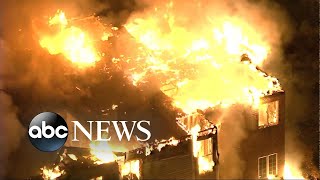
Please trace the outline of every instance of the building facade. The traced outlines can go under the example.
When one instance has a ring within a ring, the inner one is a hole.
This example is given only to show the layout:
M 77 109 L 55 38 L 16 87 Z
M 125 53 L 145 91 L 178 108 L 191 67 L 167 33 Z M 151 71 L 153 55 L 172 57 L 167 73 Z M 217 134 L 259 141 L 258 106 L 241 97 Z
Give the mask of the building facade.
M 285 159 L 285 94 L 282 92 L 278 92 L 260 99 L 260 103 L 259 107 L 244 106 L 242 105 L 225 108 L 224 107 L 212 109 L 204 112 L 200 112 L 177 119 L 178 125 L 186 131 L 186 136 L 176 139 L 171 139 L 151 144 L 147 147 L 144 147 L 130 151 L 116 154 L 119 157 L 117 162 L 95 165 L 86 164 L 87 160 L 64 158 L 62 165 L 67 173 L 59 179 L 78 179 L 82 177 L 93 179 L 100 177 L 103 179 L 128 179 L 226 179 L 253 179 L 282 178 L 284 169 Z M 82 154 L 89 154 L 88 150 L 79 148 L 66 147 L 61 150 L 68 154 L 73 154 L 79 157 L 86 157 Z

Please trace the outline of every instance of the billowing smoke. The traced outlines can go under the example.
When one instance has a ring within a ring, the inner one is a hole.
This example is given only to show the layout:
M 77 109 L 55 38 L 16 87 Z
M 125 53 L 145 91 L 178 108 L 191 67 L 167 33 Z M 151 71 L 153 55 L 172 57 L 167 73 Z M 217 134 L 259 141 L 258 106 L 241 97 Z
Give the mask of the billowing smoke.
M 305 175 L 311 175 L 315 177 L 319 177 L 319 149 L 318 144 L 319 134 L 319 111 L 318 107 L 319 97 L 319 48 L 318 50 L 319 26 L 318 22 L 319 8 L 317 1 L 308 0 L 310 1 L 299 0 L 292 4 L 289 1 L 278 1 L 279 6 L 286 7 L 286 12 L 290 19 L 290 35 L 285 44 L 282 45 L 282 56 L 276 57 L 271 61 L 265 65 L 267 72 L 272 72 L 280 81 L 286 93 L 286 158 L 289 162 L 294 164 L 296 168 L 302 169 Z
M 2 90 L 0 90 L 0 144 L 1 148 L 0 161 L 0 178 L 1 180 L 4 176 L 5 177 L 9 162 L 9 156 L 19 147 L 20 141 L 23 135 L 25 135 L 25 129 L 22 125 L 18 119 L 17 114 L 17 108 L 13 103 L 10 96 L 5 92 Z
M 6 171 L 8 167 L 9 159 L 10 154 L 15 151 L 15 149 L 19 146 L 21 138 L 25 133 L 25 130 L 22 125 L 17 116 L 18 108 L 14 104 L 10 96 L 4 88 L 2 80 L 0 79 L 0 144 L 1 148 L 0 161 L 0 179 L 6 176 Z M 6 66 L 3 59 L 6 59 L 5 55 L 8 50 L 5 46 L 5 42 L 0 38 L 0 67 Z M 6 76 L 7 75 L 0 70 L 0 77 Z
M 242 142 L 249 136 L 248 129 L 248 120 L 255 120 L 250 117 L 246 116 L 246 110 L 248 107 L 241 105 L 234 105 L 227 109 L 215 110 L 217 111 L 208 116 L 208 120 L 218 125 L 219 132 L 218 135 L 219 151 L 220 157 L 219 164 L 220 162 L 219 171 L 220 177 L 223 179 L 236 179 L 244 176 L 246 163 L 241 153 L 243 149 Z
M 85 1 L 74 3 L 70 2 L 58 3 L 54 1 L 22 1 L 18 2 L 5 2 L 1 7 L 1 30 L 2 45 L 1 54 L 0 78 L 1 86 L 11 97 L 19 112 L 18 117 L 24 127 L 28 126 L 32 118 L 40 112 L 47 111 L 70 113 L 77 121 L 98 120 L 151 120 L 152 139 L 168 138 L 175 135 L 180 130 L 175 125 L 176 111 L 170 109 L 170 100 L 158 90 L 145 91 L 133 86 L 124 76 L 122 72 L 116 68 L 110 63 L 108 58 L 99 62 L 96 67 L 83 71 L 79 71 L 71 67 L 61 54 L 53 56 L 39 46 L 38 39 L 33 30 L 34 20 L 42 18 L 46 19 L 60 9 L 67 10 L 73 17 L 87 17 L 99 12 L 103 9 L 110 9 L 108 4 Z M 31 146 L 25 134 L 21 147 L 18 143 L 9 143 L 11 133 L 15 133 L 15 139 L 18 139 L 20 130 L 17 126 L 13 114 L 11 121 L 2 118 L 7 116 L 1 114 L 1 128 L 7 128 L 12 121 L 12 129 L 1 131 L 1 133 L 6 133 L 1 144 L 6 146 L 14 144 L 17 149 L 9 158 L 9 150 L 4 151 L 3 159 L 10 159 L 9 164 L 5 164 L 9 169 L 8 177 L 25 178 L 39 173 L 39 168 L 43 166 L 43 159 L 53 159 L 56 155 L 51 153 L 43 154 Z M 11 107 L 11 101 L 0 101 Z M 112 105 L 117 105 L 117 110 L 112 110 Z M 33 162 L 34 166 L 29 166 L 29 160 Z M 16 173 L 16 169 L 21 169 L 20 173 Z M 105 67 L 112 69 L 106 72 Z M 164 122 L 170 125 L 163 127 Z
M 13 104 L 19 108 L 19 119 L 26 128 L 33 116 L 43 111 L 70 112 L 77 120 L 100 119 L 111 119 L 138 120 L 144 119 L 152 120 L 151 132 L 154 138 L 167 138 L 180 133 L 174 121 L 178 111 L 171 105 L 171 100 L 160 91 L 157 83 L 149 82 L 143 87 L 136 87 L 124 77 L 125 73 L 110 61 L 113 55 L 122 55 L 124 45 L 130 44 L 127 40 L 130 35 L 126 33 L 120 33 L 112 43 L 115 47 L 109 44 L 106 54 L 107 58 L 99 62 L 94 68 L 84 71 L 75 70 L 61 55 L 51 55 L 39 46 L 37 34 L 33 32 L 34 19 L 51 16 L 59 9 L 65 10 L 72 17 L 78 17 L 85 18 L 94 14 L 100 17 L 106 25 L 112 24 L 119 26 L 123 25 L 131 19 L 141 15 L 151 9 L 163 5 L 164 1 L 147 1 L 143 0 L 135 1 L 129 0 L 120 2 L 115 0 L 105 1 L 98 1 L 84 0 L 72 2 L 68 1 L 57 1 L 23 0 L 18 3 L 14 1 L 6 1 L 1 5 L 0 18 L 1 24 L 0 28 L 1 44 L 3 56 L 0 61 L 0 88 L 4 89 L 7 93 L 0 93 L 0 98 L 5 100 L 0 101 L 6 108 L 1 107 L 0 112 L 7 112 L 13 120 L 10 121 L 17 130 L 21 128 L 15 114 Z M 267 1 L 254 2 L 247 0 L 230 1 L 203 1 L 202 6 L 212 13 L 212 17 L 224 15 L 234 17 L 238 16 L 244 18 L 250 23 L 255 25 L 256 31 L 263 33 L 263 38 L 271 46 L 271 52 L 262 65 L 275 75 L 280 75 L 280 82 L 289 82 L 290 77 L 278 72 L 287 72 L 288 66 L 278 59 L 295 58 L 296 53 L 292 53 L 290 57 L 282 50 L 284 43 L 290 40 L 291 33 L 286 15 L 281 7 L 275 3 Z M 179 11 L 182 18 L 198 5 L 197 1 L 173 1 L 180 4 Z M 237 128 L 234 132 L 238 138 L 233 140 L 229 148 L 226 144 L 226 149 L 236 146 L 246 137 L 241 121 L 234 123 Z M 202 11 L 185 18 L 182 22 L 201 23 Z M 229 123 L 233 121 L 232 114 L 240 115 L 236 110 L 224 115 L 224 122 Z M 23 160 L 13 158 L 11 163 L 20 167 L 28 167 Z M 232 154 L 235 163 L 239 165 L 238 170 L 244 164 L 237 154 Z M 241 171 L 231 172 L 233 178 L 241 174 Z M 291 108 L 292 112 L 301 112 L 309 107 L 307 106 L 302 110 Z M 20 175 L 25 177 L 36 171 L 31 169 L 27 173 Z M 117 111 L 110 110 L 113 104 L 118 105 Z M 12 127 L 9 133 L 1 137 L 8 137 L 14 132 Z M 7 127 L 7 121 L 1 121 L 2 127 Z M 301 83 L 301 78 L 295 78 L 294 83 Z M 291 95 L 288 99 L 295 99 L 292 92 L 286 91 Z M 7 145 L 8 139 L 6 138 L 0 143 Z M 5 153 L 4 160 L 8 157 L 10 150 Z M 310 101 L 301 100 L 305 105 Z M 20 146 L 20 153 L 25 153 Z M 164 122 L 169 125 L 163 127 Z M 32 156 L 31 153 L 24 156 Z

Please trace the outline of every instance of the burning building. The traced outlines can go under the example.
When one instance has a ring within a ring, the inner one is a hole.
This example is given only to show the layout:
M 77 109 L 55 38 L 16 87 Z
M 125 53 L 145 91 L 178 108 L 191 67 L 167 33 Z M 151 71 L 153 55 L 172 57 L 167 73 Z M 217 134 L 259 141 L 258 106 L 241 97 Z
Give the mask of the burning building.
M 140 148 L 125 152 L 103 151 L 109 145 L 105 144 L 101 149 L 90 145 L 91 149 L 86 148 L 66 147 L 61 149 L 59 157 L 53 169 L 43 169 L 43 177 L 47 176 L 51 178 L 55 176 L 59 179 L 95 179 L 97 178 L 106 179 L 212 179 L 229 178 L 234 177 L 242 179 L 279 179 L 285 177 L 285 165 L 284 92 L 276 92 L 271 95 L 261 98 L 261 103 L 258 109 L 250 107 L 239 107 L 235 104 L 234 107 L 218 107 L 212 108 L 185 116 L 177 119 L 177 124 L 186 132 L 186 136 L 177 139 L 171 138 L 167 140 L 157 141 Z M 236 147 L 228 148 L 229 144 L 234 145 L 231 139 L 237 139 L 236 134 L 230 133 L 230 129 L 236 131 L 238 123 L 227 123 L 216 121 L 225 111 L 233 108 L 237 111 L 241 111 L 242 117 L 236 117 L 233 119 L 241 121 L 245 127 L 246 137 L 240 139 L 240 143 Z M 242 163 L 237 162 L 234 153 L 240 159 Z M 234 172 L 233 168 L 240 168 Z
M 176 0 L 157 4 L 157 8 L 151 8 L 130 16 L 124 25 L 117 27 L 103 25 L 96 16 L 81 18 L 67 18 L 67 14 L 59 9 L 53 17 L 33 20 L 33 26 L 39 46 L 43 52 L 58 59 L 57 64 L 66 68 L 64 79 L 71 80 L 67 77 L 72 74 L 75 83 L 68 86 L 61 94 L 69 93 L 69 98 L 75 101 L 77 105 L 82 103 L 78 99 L 97 99 L 101 97 L 103 102 L 110 100 L 101 95 L 106 92 L 103 88 L 99 89 L 100 95 L 96 96 L 95 85 L 103 84 L 107 78 L 113 79 L 112 71 L 119 71 L 128 82 L 121 85 L 148 93 L 155 89 L 170 100 L 169 107 L 178 111 L 175 121 L 184 132 L 184 136 L 147 144 L 138 149 L 118 151 L 109 144 L 91 144 L 84 148 L 65 146 L 60 152 L 53 166 L 43 168 L 41 176 L 45 179 L 165 179 L 171 178 L 180 179 L 259 178 L 285 178 L 285 125 L 284 108 L 285 94 L 277 79 L 262 71 L 263 63 L 269 55 L 278 36 L 267 38 L 270 32 L 256 24 L 256 20 L 244 13 L 240 16 L 230 15 L 218 9 L 215 13 L 211 10 L 216 4 L 195 2 L 191 4 Z M 93 112 L 104 114 L 109 118 L 118 118 L 118 113 L 112 117 L 108 111 L 99 109 Z M 121 106 L 122 100 L 131 98 L 121 97 L 118 104 L 112 105 L 111 111 Z M 100 108 L 106 108 L 104 103 L 99 102 L 95 105 Z M 81 93 L 80 98 L 72 96 L 75 91 Z M 263 13 L 263 18 L 259 23 L 268 22 L 264 18 L 267 13 Z M 186 10 L 193 9 L 195 13 L 191 16 Z M 88 104 L 84 110 L 91 112 Z M 103 74 L 98 78 L 92 78 L 97 74 Z M 86 75 L 90 78 L 79 78 Z
M 192 142 L 180 142 L 174 146 L 170 145 L 170 140 L 162 142 L 169 145 L 166 149 L 157 151 L 149 157 L 145 158 L 145 153 L 143 150 L 130 152 L 127 158 L 127 162 L 131 162 L 135 160 L 141 163 L 140 168 L 142 179 L 208 179 L 231 178 L 249 179 L 284 178 L 285 156 L 284 101 L 284 92 L 279 92 L 272 95 L 261 98 L 262 103 L 257 110 L 249 108 L 241 112 L 245 117 L 244 122 L 247 136 L 241 140 L 240 145 L 228 149 L 228 144 L 233 139 L 237 139 L 236 134 L 230 133 L 229 129 L 238 129 L 234 126 L 239 123 L 231 124 L 222 122 L 218 127 L 214 126 L 214 133 L 205 133 L 211 128 L 205 129 L 218 122 L 210 122 L 206 116 L 211 116 L 218 111 L 225 111 L 220 109 L 208 110 L 212 112 L 197 113 L 178 119 L 178 124 L 193 136 L 195 139 L 191 138 Z M 244 164 L 241 164 L 233 159 L 236 153 Z M 234 120 L 240 120 L 241 117 L 235 117 Z M 235 173 L 233 168 L 238 168 Z M 140 158 L 137 152 L 141 152 Z

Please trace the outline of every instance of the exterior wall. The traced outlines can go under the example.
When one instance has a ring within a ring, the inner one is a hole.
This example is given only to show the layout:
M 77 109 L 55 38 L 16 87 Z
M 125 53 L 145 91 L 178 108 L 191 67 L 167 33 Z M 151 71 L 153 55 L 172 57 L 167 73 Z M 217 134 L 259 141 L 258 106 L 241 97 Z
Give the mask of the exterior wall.
M 193 163 L 194 159 L 191 153 L 188 155 L 177 156 L 173 157 L 159 160 L 150 162 L 147 162 L 143 163 L 142 168 L 142 173 L 143 179 L 193 179 L 195 170 L 193 166 L 194 162 Z
M 179 143 L 177 146 L 167 146 L 163 148 L 160 152 L 156 150 L 151 153 L 150 155 L 143 158 L 141 168 L 142 179 L 193 179 L 195 172 L 194 160 L 192 152 L 192 144 L 190 140 Z
M 157 150 L 152 151 L 150 155 L 146 156 L 145 155 L 144 149 L 140 149 L 140 153 L 136 154 L 136 150 L 129 152 L 125 161 L 140 160 L 140 165 L 141 179 L 216 179 L 217 175 L 218 166 L 217 153 L 217 144 L 216 140 L 217 138 L 216 134 L 210 134 L 210 133 L 202 136 L 198 136 L 198 141 L 202 141 L 211 138 L 211 144 L 207 144 L 212 146 L 212 159 L 216 164 L 211 172 L 199 175 L 197 160 L 193 155 L 193 144 L 191 139 L 186 140 L 182 140 L 177 146 L 171 146 L 169 145 L 162 148 L 160 152 Z
M 107 163 L 98 165 L 99 164 L 94 164 L 90 161 L 83 157 L 84 156 L 88 156 L 86 155 L 90 154 L 90 149 L 86 148 L 72 147 L 62 147 L 59 152 L 59 156 L 57 156 L 57 160 L 55 164 L 58 164 L 65 172 L 65 174 L 64 174 L 57 179 L 63 180 L 65 179 L 69 180 L 92 179 L 94 179 L 98 177 L 102 177 L 102 179 L 105 179 L 120 180 L 120 175 L 118 163 L 114 162 Z M 77 157 L 78 157 L 77 161 L 75 161 L 71 160 L 68 156 L 64 158 L 62 162 L 60 162 L 60 155 L 61 157 L 65 151 L 68 154 L 73 154 Z
M 245 121 L 247 134 L 246 138 L 242 140 L 239 147 L 232 147 L 233 152 L 228 153 L 239 153 L 243 166 L 241 170 L 243 177 L 235 177 L 238 179 L 242 178 L 247 179 L 258 179 L 258 158 L 272 154 L 277 153 L 277 171 L 278 177 L 282 177 L 285 160 L 285 93 L 276 93 L 276 94 L 262 98 L 262 103 L 266 103 L 278 100 L 279 104 L 278 124 L 259 128 L 259 111 L 251 109 L 243 111 Z M 149 156 L 145 156 L 145 152 L 139 153 L 135 150 L 127 153 L 126 160 L 128 161 L 138 159 L 141 161 L 141 179 L 215 179 L 218 175 L 220 178 L 224 176 L 222 173 L 226 173 L 231 170 L 237 168 L 241 168 L 237 165 L 232 166 L 228 165 L 225 171 L 219 172 L 219 168 L 223 165 L 223 161 L 218 162 L 217 150 L 218 148 L 217 136 L 212 136 L 214 153 L 212 158 L 217 162 L 214 168 L 213 172 L 203 174 L 199 176 L 197 160 L 193 157 L 192 148 L 192 142 L 189 140 L 181 142 L 176 146 L 166 146 L 159 152 L 154 150 Z M 228 140 L 233 137 L 233 133 L 227 134 L 224 135 L 228 135 L 224 142 L 219 141 L 219 150 L 221 154 L 220 160 L 222 156 L 227 157 L 231 155 L 224 152 L 221 144 L 225 143 L 229 144 Z M 186 121 L 188 123 L 186 127 L 192 127 L 197 117 L 193 117 Z M 230 123 L 231 130 L 235 126 L 233 122 Z M 218 136 L 223 134 L 223 130 L 220 130 Z M 106 177 L 110 176 L 110 174 L 100 174 Z M 92 176 L 94 175 L 87 172 L 86 172 L 87 175 Z M 111 176 L 115 179 L 114 172 Z M 93 172 L 97 173 L 97 167 Z M 233 118 L 237 121 L 237 116 Z M 224 127 L 225 123 L 221 125 Z M 116 173 L 116 168 L 114 170 Z
M 282 177 L 284 165 L 285 157 L 285 98 L 284 93 L 278 93 L 271 96 L 263 97 L 262 101 L 266 103 L 272 101 L 279 100 L 279 121 L 277 125 L 274 125 L 263 128 L 258 128 L 258 124 L 259 116 L 257 111 L 253 114 L 254 121 L 249 121 L 255 123 L 250 125 L 256 127 L 250 130 L 248 138 L 243 142 L 242 150 L 243 152 L 243 158 L 245 161 L 246 166 L 244 174 L 244 178 L 249 179 L 258 179 L 258 158 L 264 156 L 272 154 L 277 152 L 277 167 L 278 177 Z

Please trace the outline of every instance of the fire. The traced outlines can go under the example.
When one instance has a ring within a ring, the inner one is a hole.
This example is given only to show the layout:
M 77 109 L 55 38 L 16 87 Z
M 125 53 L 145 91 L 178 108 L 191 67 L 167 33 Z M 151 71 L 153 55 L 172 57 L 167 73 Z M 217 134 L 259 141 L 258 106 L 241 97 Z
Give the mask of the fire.
M 198 133 L 200 130 L 201 129 L 199 125 L 197 125 L 193 127 L 190 132 L 191 132 L 191 136 L 193 145 L 193 155 L 194 157 L 198 157 L 198 153 L 199 153 L 201 146 L 201 144 L 198 140 L 197 142 L 197 137 Z
M 121 175 L 122 177 L 132 174 L 136 175 L 139 180 L 140 178 L 140 161 L 138 160 L 133 160 L 131 161 L 125 162 L 121 167 Z
M 116 161 L 117 160 L 117 156 L 113 153 L 116 151 L 122 152 L 126 152 L 127 150 L 126 148 L 119 146 L 113 146 L 107 143 L 108 142 L 95 141 L 91 141 L 89 147 L 90 145 L 91 160 L 92 160 L 97 164 L 102 164 Z
M 195 12 L 200 11 L 204 11 L 203 14 L 208 14 L 210 15 L 202 17 L 198 22 L 189 22 L 188 19 L 194 18 L 191 13 L 183 11 L 173 0 L 169 3 L 161 5 L 154 9 L 132 17 L 128 21 L 125 26 L 127 30 L 142 46 L 139 50 L 138 57 L 133 62 L 133 68 L 130 69 L 130 73 L 133 84 L 137 86 L 140 83 L 144 83 L 150 77 L 156 77 L 160 84 L 162 92 L 173 99 L 173 105 L 181 109 L 187 113 L 191 113 L 198 109 L 203 109 L 220 104 L 227 106 L 234 103 L 244 103 L 258 106 L 260 97 L 282 90 L 276 78 L 267 75 L 258 68 L 268 56 L 271 51 L 271 47 L 268 42 L 264 39 L 264 35 L 256 31 L 256 27 L 245 20 L 239 17 L 220 15 L 222 16 L 212 16 L 197 6 L 194 6 Z M 240 59 L 243 54 L 247 54 L 247 58 Z
M 283 179 L 289 179 L 287 180 L 294 179 L 306 179 L 302 176 L 302 172 L 299 169 L 294 167 L 293 165 L 286 162 L 284 166 L 283 177 Z M 281 178 L 274 176 L 276 175 L 268 175 L 267 178 L 270 179 L 279 179 Z
M 303 175 L 302 177 L 302 172 L 297 168 L 293 167 L 291 164 L 285 163 L 284 170 L 284 176 L 283 174 L 284 179 L 304 179 Z
M 201 142 L 197 140 L 198 134 L 198 133 L 200 130 L 201 129 L 199 125 L 197 125 L 190 129 L 190 131 L 193 145 L 193 156 L 197 158 L 198 162 L 198 168 L 199 174 L 203 174 L 207 172 L 209 172 L 213 170 L 213 166 L 215 165 L 213 161 L 209 159 L 207 158 L 209 157 L 204 157 L 203 154 L 201 146 Z
M 57 164 L 54 168 L 47 168 L 45 165 L 42 169 L 41 167 L 42 172 L 41 175 L 42 173 L 42 178 L 46 180 L 50 180 L 55 179 L 59 177 L 63 174 L 64 174 L 64 170 L 60 170 L 60 168 Z
M 162 148 L 168 145 L 171 146 L 177 146 L 179 142 L 179 140 L 178 140 L 173 137 L 172 137 L 167 140 L 163 140 L 159 142 L 156 146 L 156 149 L 158 149 L 158 151 L 161 151 Z
M 213 161 L 211 161 L 204 157 L 200 157 L 198 158 L 199 174 L 204 174 L 205 172 L 209 172 L 213 170 L 214 169 L 212 169 L 214 165 L 215 165 Z
M 94 46 L 94 42 L 89 35 L 89 34 L 80 28 L 75 26 L 69 25 L 69 22 L 65 15 L 63 11 L 58 10 L 56 14 L 49 20 L 48 25 L 51 33 L 46 33 L 45 35 L 41 35 L 39 42 L 42 48 L 47 49 L 49 53 L 54 55 L 61 54 L 65 56 L 69 60 L 79 68 L 84 68 L 93 66 L 95 63 L 101 59 L 101 55 L 97 51 Z

